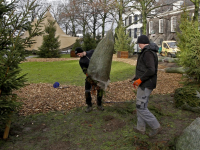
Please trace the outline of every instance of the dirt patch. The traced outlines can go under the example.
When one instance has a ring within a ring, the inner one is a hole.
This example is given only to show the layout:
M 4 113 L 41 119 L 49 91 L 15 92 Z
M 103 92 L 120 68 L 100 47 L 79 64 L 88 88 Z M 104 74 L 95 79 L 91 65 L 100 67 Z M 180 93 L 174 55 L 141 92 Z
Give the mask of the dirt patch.
M 113 117 L 111 120 L 111 117 L 109 121 L 108 119 L 104 125 L 102 125 L 103 132 L 112 132 L 119 129 L 120 128 L 124 127 L 126 124 L 124 121 L 117 119 Z
M 63 110 L 67 111 L 77 107 L 85 106 L 84 87 L 78 86 L 66 85 L 62 85 L 68 87 L 68 88 L 61 89 L 53 88 L 53 84 L 40 83 L 36 84 L 31 84 L 26 86 L 15 92 L 20 97 L 19 101 L 23 102 L 22 110 L 20 108 L 20 115 L 27 115 L 39 113 L 45 113 L 51 111 L 58 111 Z M 122 102 L 135 99 L 136 88 L 135 90 L 129 80 L 115 82 L 110 84 L 106 91 L 106 95 L 102 98 L 105 105 L 110 102 Z M 176 88 L 182 87 L 180 83 L 182 75 L 174 73 L 166 73 L 162 71 L 158 71 L 157 88 L 153 90 L 152 94 L 162 94 L 173 93 Z M 77 59 L 79 58 L 63 58 L 65 59 L 59 58 L 30 58 L 26 61 L 64 61 Z M 115 61 L 119 61 L 131 64 L 132 65 L 136 65 L 137 57 L 127 58 L 129 59 L 117 58 L 115 54 L 112 59 Z M 94 94 L 92 97 L 94 105 L 96 105 L 96 96 Z M 166 67 L 167 63 L 163 63 L 158 67 L 161 68 Z M 169 65 L 175 65 L 174 63 Z

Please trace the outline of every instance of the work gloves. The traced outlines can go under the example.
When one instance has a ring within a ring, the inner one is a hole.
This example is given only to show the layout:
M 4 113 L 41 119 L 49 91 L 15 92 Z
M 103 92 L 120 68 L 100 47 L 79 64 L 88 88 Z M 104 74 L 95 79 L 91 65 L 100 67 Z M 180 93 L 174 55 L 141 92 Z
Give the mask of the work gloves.
M 137 87 L 135 86 L 138 86 L 143 82 L 139 79 L 141 78 L 138 79 L 133 82 L 134 89 L 135 88 Z

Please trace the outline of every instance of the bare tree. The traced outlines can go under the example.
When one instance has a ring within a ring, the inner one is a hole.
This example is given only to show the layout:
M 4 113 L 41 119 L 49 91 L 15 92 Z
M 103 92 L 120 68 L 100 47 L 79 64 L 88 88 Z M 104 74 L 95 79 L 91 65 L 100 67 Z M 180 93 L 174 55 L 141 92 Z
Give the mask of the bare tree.
M 20 12 L 25 12 L 26 10 L 26 6 L 33 2 L 38 6 L 36 8 L 31 11 L 31 15 L 30 18 L 31 16 L 31 21 L 34 21 L 34 19 L 45 11 L 49 7 L 48 2 L 47 4 L 45 0 L 19 0 L 17 4 L 17 10 L 20 14 Z
M 198 21 L 198 17 L 199 7 L 200 0 L 190 0 L 195 6 L 194 14 L 193 19 L 193 21 Z
M 143 27 L 142 26 L 143 30 L 143 34 L 146 34 L 147 24 L 147 18 L 150 18 L 155 16 L 157 15 L 151 12 L 154 11 L 159 8 L 162 7 L 172 5 L 173 1 L 173 0 L 169 2 L 168 1 L 164 1 L 148 0 L 130 0 L 131 5 L 129 7 L 129 11 L 131 11 L 131 9 L 135 9 L 139 11 L 141 13 L 142 17 Z

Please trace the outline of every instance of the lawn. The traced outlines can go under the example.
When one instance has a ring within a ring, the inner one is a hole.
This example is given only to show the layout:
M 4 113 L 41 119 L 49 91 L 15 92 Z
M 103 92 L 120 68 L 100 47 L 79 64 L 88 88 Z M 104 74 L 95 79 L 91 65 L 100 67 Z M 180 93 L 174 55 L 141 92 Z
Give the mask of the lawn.
M 72 60 L 68 61 L 64 61 L 44 62 L 28 62 L 20 64 L 20 66 L 22 70 L 21 74 L 27 74 L 28 83 L 51 83 L 58 82 L 62 84 L 63 85 L 67 84 L 72 85 L 83 86 L 84 84 L 83 80 L 85 79 L 85 76 L 80 67 L 79 64 L 78 60 Z M 111 82 L 122 81 L 127 79 L 133 76 L 134 75 L 135 67 L 125 63 L 113 61 L 112 64 L 110 76 Z

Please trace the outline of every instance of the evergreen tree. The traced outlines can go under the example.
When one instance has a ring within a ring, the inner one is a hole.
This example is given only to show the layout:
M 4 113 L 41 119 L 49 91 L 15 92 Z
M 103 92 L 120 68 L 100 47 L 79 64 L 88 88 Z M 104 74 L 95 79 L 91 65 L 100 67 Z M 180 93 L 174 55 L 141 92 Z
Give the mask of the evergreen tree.
M 59 50 L 60 44 L 59 40 L 58 42 L 59 36 L 55 37 L 56 31 L 56 27 L 55 25 L 56 21 L 48 20 L 48 24 L 49 25 L 45 26 L 45 31 L 46 35 L 43 35 L 43 42 L 41 46 L 40 48 L 39 46 L 39 53 L 38 53 L 40 57 L 45 58 L 59 58 L 60 56 Z
M 135 44 L 131 43 L 131 38 L 127 35 L 125 33 L 126 30 L 122 23 L 121 22 L 116 30 L 115 43 L 114 47 L 115 51 L 127 51 L 131 52 L 133 49 L 134 45 Z
M 79 39 L 76 39 L 76 41 L 73 46 L 72 49 L 73 50 L 74 50 L 78 47 L 81 47 L 81 44 Z
M 25 48 L 29 46 L 34 42 L 32 39 L 34 36 L 38 36 L 42 34 L 42 31 L 38 28 L 40 27 L 40 23 L 44 20 L 43 16 L 45 12 L 39 16 L 37 23 L 35 24 L 35 28 L 33 31 L 31 23 L 29 19 L 31 12 L 36 6 L 33 1 L 32 3 L 27 2 L 26 9 L 23 13 L 16 13 L 16 9 L 17 1 L 14 1 L 8 4 L 5 0 L 1 0 L 0 3 L 0 131 L 4 129 L 10 113 L 17 110 L 21 104 L 17 100 L 17 95 L 13 94 L 13 90 L 16 90 L 25 85 L 26 80 L 25 75 L 20 75 L 21 70 L 18 66 L 20 62 L 25 60 Z M 29 32 L 29 37 L 23 39 L 21 36 L 26 30 L 30 31 Z
M 199 43 L 200 39 L 199 25 L 198 21 L 191 21 L 193 20 L 189 17 L 188 12 L 184 11 L 181 16 L 180 25 L 179 24 L 180 32 L 177 33 L 178 39 L 178 47 L 180 48 L 181 52 L 179 58 L 179 63 L 186 69 L 186 73 L 190 79 L 191 77 L 196 81 L 194 82 L 199 82 L 200 80 L 200 67 L 199 69 L 200 63 L 200 47 Z
M 92 49 L 95 49 L 97 45 L 95 39 L 93 39 L 89 33 L 86 33 L 86 34 L 83 39 L 83 42 L 82 47 L 84 51 L 88 51 Z

